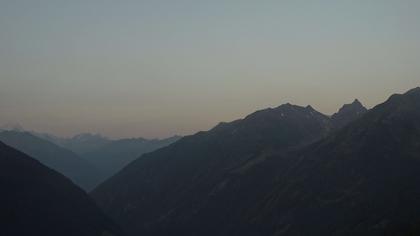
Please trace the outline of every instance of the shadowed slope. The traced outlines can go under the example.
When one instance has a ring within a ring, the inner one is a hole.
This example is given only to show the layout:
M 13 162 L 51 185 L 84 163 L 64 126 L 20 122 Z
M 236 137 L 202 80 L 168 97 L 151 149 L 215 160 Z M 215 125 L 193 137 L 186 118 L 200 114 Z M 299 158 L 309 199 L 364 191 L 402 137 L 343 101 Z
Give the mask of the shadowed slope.
M 292 159 L 285 173 L 279 180 L 275 188 L 268 196 L 249 213 L 251 217 L 247 221 L 266 235 L 280 234 L 289 235 L 404 235 L 420 221 L 420 171 L 420 89 L 416 88 L 403 95 L 394 95 L 386 102 L 377 106 L 360 119 L 340 131 L 286 159 Z M 284 164 L 281 157 L 272 157 L 277 166 Z
M 261 179 L 250 182 L 246 174 L 247 170 L 264 161 L 266 154 L 274 152 L 282 152 L 314 141 L 326 135 L 330 129 L 330 122 L 328 117 L 314 110 L 310 107 L 302 107 L 286 104 L 274 109 L 267 109 L 251 114 L 244 119 L 228 123 L 221 123 L 212 130 L 187 137 L 167 147 L 146 155 L 132 163 L 98 188 L 92 194 L 103 208 L 127 229 L 133 235 L 144 233 L 155 235 L 194 233 L 220 233 L 231 227 L 229 221 L 236 220 L 242 208 L 259 196 L 258 192 L 251 193 L 247 196 L 226 187 L 231 176 L 237 176 L 249 186 L 265 185 Z M 218 231 L 208 230 L 218 224 Z M 220 191 L 227 188 L 228 192 Z
M 149 235 L 363 235 L 397 235 L 406 233 L 420 218 L 420 189 L 418 185 L 420 179 L 420 89 L 414 89 L 403 95 L 394 95 L 386 102 L 376 107 L 341 130 L 332 133 L 321 141 L 301 147 L 324 136 L 330 129 L 331 121 L 309 107 L 305 108 L 289 105 L 257 112 L 242 120 L 221 124 L 208 132 L 203 132 L 187 137 L 168 147 L 147 155 L 133 163 L 93 192 L 94 199 L 132 234 L 145 233 Z
M 117 236 L 122 235 L 117 226 L 106 217 L 103 214 L 87 194 L 62 175 L 44 166 L 37 161 L 22 153 L 0 142 L 0 183 L 1 193 L 0 198 L 1 234 L 9 236 L 34 235 L 53 236 Z

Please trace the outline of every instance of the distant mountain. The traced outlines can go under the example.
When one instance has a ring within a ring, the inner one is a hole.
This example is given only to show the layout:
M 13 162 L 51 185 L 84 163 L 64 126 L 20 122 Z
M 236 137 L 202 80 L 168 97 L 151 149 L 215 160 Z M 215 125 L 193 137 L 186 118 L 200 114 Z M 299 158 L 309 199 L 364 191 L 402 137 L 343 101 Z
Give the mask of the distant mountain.
M 35 133 L 36 136 L 40 137 L 56 144 L 60 146 L 70 150 L 79 155 L 83 155 L 89 152 L 91 152 L 111 142 L 110 139 L 99 134 L 82 133 L 74 136 L 70 138 L 64 138 L 55 136 L 50 134 L 40 133 Z
M 91 189 L 97 185 L 102 177 L 102 173 L 90 163 L 72 152 L 48 141 L 35 136 L 28 132 L 10 131 L 0 132 L 0 141 L 21 151 L 31 156 L 47 166 L 61 173 L 71 179 L 77 184 L 87 190 Z
M 130 138 L 113 140 L 98 134 L 82 133 L 69 138 L 64 138 L 45 133 L 38 133 L 34 132 L 34 135 L 47 140 L 67 149 L 71 150 L 76 153 L 81 157 L 90 162 L 96 168 L 101 171 L 100 182 L 111 176 L 121 169 L 126 165 L 140 156 L 145 153 L 157 150 L 174 142 L 181 138 L 180 136 L 174 136 L 169 138 L 163 139 Z
M 22 153 L 0 142 L 0 187 L 1 191 L 0 198 L 0 220 L 1 235 L 14 236 L 32 235 L 53 236 L 122 236 L 121 230 L 101 212 L 87 194 L 62 175 L 44 166 L 37 161 Z
M 154 139 L 150 140 L 142 138 L 137 138 L 114 140 L 109 142 L 93 151 L 83 154 L 82 157 L 89 161 L 96 167 L 101 170 L 104 174 L 104 180 L 109 177 L 113 175 L 121 169 L 126 165 L 132 161 L 140 157 L 142 154 L 154 151 L 158 149 L 166 146 L 180 139 L 180 136 L 174 136 L 169 138 L 163 139 Z
M 334 128 L 339 129 L 346 125 L 347 124 L 359 118 L 363 115 L 368 111 L 360 102 L 360 101 L 356 99 L 353 103 L 349 104 L 345 104 L 338 112 L 333 115 L 332 115 L 331 119 L 334 126 Z
M 186 137 L 169 146 L 145 155 L 132 163 L 93 191 L 92 195 L 99 205 L 125 228 L 130 235 L 222 235 L 261 236 L 288 235 L 404 235 L 413 227 L 420 225 L 420 189 L 418 185 L 420 181 L 420 87 L 401 95 L 394 95 L 387 101 L 346 124 L 340 122 L 341 129 L 335 128 L 334 120 L 308 107 L 304 108 L 287 104 L 274 109 L 269 109 L 254 113 L 242 120 L 221 124 L 209 131 Z
M 101 170 L 103 175 L 101 177 L 102 180 L 114 174 L 127 164 L 144 154 L 168 145 L 178 140 L 181 136 L 175 136 L 165 139 L 152 139 L 136 138 L 118 139 L 114 140 L 103 136 L 99 134 L 82 133 L 69 138 L 64 138 L 45 133 L 38 133 L 34 132 L 34 135 L 47 140 L 67 149 L 72 151 L 90 162 L 96 167 Z
M 7 123 L 0 126 L 0 132 L 3 131 L 14 131 L 23 132 L 24 130 L 24 129 L 20 124 L 14 123 Z

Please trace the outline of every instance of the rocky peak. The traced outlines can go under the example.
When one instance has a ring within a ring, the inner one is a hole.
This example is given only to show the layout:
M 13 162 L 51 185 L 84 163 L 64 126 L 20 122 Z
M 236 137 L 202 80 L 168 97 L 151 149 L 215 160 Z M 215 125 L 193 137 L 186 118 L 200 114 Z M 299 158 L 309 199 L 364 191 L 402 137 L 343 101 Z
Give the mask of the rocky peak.
M 367 110 L 358 99 L 355 99 L 352 103 L 343 105 L 339 110 L 338 112 L 333 115 L 332 115 L 331 119 L 333 123 L 334 128 L 339 128 L 343 127 L 354 120 L 360 117 L 365 113 L 367 112 Z

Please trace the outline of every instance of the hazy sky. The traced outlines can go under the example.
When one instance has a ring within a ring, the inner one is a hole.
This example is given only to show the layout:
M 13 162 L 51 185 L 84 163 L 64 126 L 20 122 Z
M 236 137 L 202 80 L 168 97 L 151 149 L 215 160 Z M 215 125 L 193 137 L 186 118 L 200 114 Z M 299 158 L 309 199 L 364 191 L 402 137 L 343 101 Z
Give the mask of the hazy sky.
M 395 0 L 301 1 L 194 0 L 106 1 L 73 0 L 69 1 L 0 0 L 0 123 L 20 123 L 26 128 L 68 136 L 80 132 L 99 132 L 112 137 L 140 136 L 149 137 L 162 137 L 174 134 L 188 134 L 207 129 L 222 121 L 234 120 L 256 110 L 289 102 L 300 105 L 310 104 L 320 111 L 330 115 L 343 104 L 351 102 L 356 97 L 369 107 L 383 101 L 392 93 L 403 92 L 411 87 L 420 86 L 420 1 Z

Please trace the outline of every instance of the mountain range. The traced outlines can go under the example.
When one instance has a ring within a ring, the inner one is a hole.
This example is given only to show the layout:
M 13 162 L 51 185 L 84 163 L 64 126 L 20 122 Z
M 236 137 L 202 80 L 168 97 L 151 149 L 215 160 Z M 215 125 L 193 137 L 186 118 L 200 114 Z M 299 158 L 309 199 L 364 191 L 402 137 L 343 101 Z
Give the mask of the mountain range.
M 49 141 L 57 145 L 72 151 L 80 156 L 81 156 L 87 153 L 95 150 L 113 141 L 112 140 L 100 134 L 83 133 L 75 135 L 71 137 L 61 137 L 46 133 L 31 132 L 36 136 Z
M 80 157 L 73 152 L 48 141 L 38 137 L 29 132 L 12 130 L 13 131 L 6 131 L 0 132 L 0 141 L 19 150 L 41 162 L 43 164 L 61 173 L 86 190 L 90 190 L 98 184 L 103 175 L 99 169 L 83 158 Z
M 67 138 L 60 137 L 46 133 L 42 133 L 32 132 L 35 136 L 39 137 L 66 149 L 70 150 L 78 155 L 78 156 L 87 161 L 98 170 L 101 172 L 96 175 L 95 185 L 100 183 L 113 175 L 129 163 L 145 153 L 151 152 L 168 145 L 176 141 L 182 137 L 180 136 L 173 136 L 168 138 L 160 139 L 133 138 L 111 139 L 99 134 L 83 133 Z
M 62 138 L 49 134 L 26 131 L 22 128 L 17 129 L 15 124 L 11 129 L 0 131 L 0 141 L 21 151 L 36 159 L 45 165 L 63 174 L 85 190 L 89 191 L 106 179 L 110 177 L 130 162 L 141 156 L 142 154 L 153 151 L 177 141 L 181 137 L 175 136 L 164 139 L 149 139 L 139 138 L 112 140 L 101 135 L 88 133 L 80 134 L 70 138 Z
M 150 140 L 140 138 L 113 140 L 100 135 L 83 134 L 70 138 L 62 138 L 51 135 L 25 131 L 21 128 L 0 131 L 0 211 L 2 234 L 13 236 L 23 235 L 106 236 L 138 235 L 159 236 L 179 235 L 222 236 L 239 235 L 243 236 L 316 235 L 416 235 L 420 232 L 420 144 L 420 87 L 401 94 L 393 94 L 389 99 L 369 110 L 357 100 L 342 107 L 332 116 L 324 115 L 310 106 L 305 107 L 287 104 L 258 111 L 238 120 L 220 123 L 212 129 L 184 137 Z M 88 191 L 96 186 L 89 196 L 75 184 Z
M 129 235 L 271 235 L 409 235 L 411 229 L 420 224 L 420 189 L 418 185 L 420 178 L 420 87 L 403 94 L 395 94 L 386 101 L 370 110 L 365 109 L 358 100 L 343 107 L 331 117 L 324 115 L 310 107 L 303 107 L 287 104 L 275 108 L 258 111 L 240 120 L 220 124 L 208 131 L 185 137 L 168 146 L 144 155 L 127 166 L 121 171 L 94 190 L 91 195 L 103 209 L 125 229 Z

